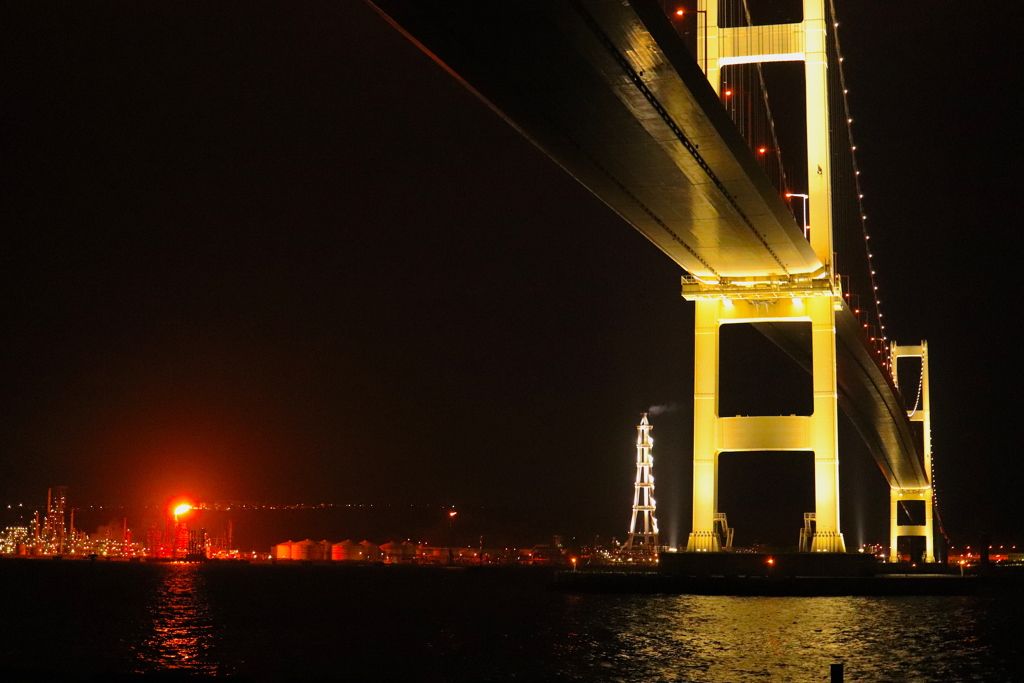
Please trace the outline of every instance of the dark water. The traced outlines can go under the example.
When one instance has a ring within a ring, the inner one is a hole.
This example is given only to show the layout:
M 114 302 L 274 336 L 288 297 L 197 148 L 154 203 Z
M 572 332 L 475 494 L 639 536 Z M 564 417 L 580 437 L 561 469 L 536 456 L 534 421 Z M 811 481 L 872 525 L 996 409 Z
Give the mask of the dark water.
M 846 662 L 846 681 L 1024 681 L 1019 630 L 1024 602 L 1019 592 L 1013 597 L 799 598 L 741 598 L 693 596 L 563 594 L 548 589 L 550 574 L 534 571 L 470 571 L 462 569 L 385 567 L 352 569 L 326 566 L 164 565 L 0 560 L 3 593 L 0 626 L 0 671 L 101 678 L 163 672 L 229 675 L 258 680 L 307 679 L 671 681 L 827 681 L 831 662 Z

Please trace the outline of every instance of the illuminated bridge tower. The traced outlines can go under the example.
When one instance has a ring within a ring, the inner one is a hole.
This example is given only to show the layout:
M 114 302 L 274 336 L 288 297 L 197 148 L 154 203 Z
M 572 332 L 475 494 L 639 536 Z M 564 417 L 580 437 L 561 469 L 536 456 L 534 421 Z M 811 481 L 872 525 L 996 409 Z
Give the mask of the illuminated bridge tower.
M 634 488 L 634 495 L 630 528 L 625 548 L 630 551 L 658 552 L 658 527 L 655 515 L 654 480 L 652 473 L 653 459 L 651 451 L 653 443 L 650 437 L 651 427 L 648 422 L 647 413 L 643 413 L 640 425 L 638 427 L 636 473 Z M 638 530 L 638 516 L 641 523 L 640 530 Z
M 810 546 L 812 552 L 846 552 L 840 525 L 838 447 L 838 402 L 836 352 L 836 312 L 843 304 L 834 264 L 831 152 L 829 134 L 827 24 L 825 0 L 803 0 L 803 21 L 794 24 L 719 28 L 718 0 L 698 0 L 698 12 L 704 16 L 704 40 L 697 40 L 698 60 L 716 93 L 721 91 L 721 68 L 728 65 L 784 61 L 803 61 L 805 76 L 809 238 L 812 249 L 826 270 L 817 277 L 796 282 L 767 275 L 734 279 L 727 283 L 684 283 L 683 296 L 695 302 L 695 342 L 693 528 L 686 549 L 691 552 L 720 551 L 725 541 L 716 528 L 719 453 L 750 451 L 814 451 L 815 527 Z M 780 323 L 799 322 L 811 324 L 811 367 L 813 378 L 813 413 L 808 416 L 719 417 L 719 327 L 725 323 Z
M 919 422 L 922 426 L 922 453 L 924 461 L 924 471 L 929 486 L 922 488 L 890 487 L 891 516 L 890 539 L 890 562 L 897 562 L 899 558 L 897 550 L 898 538 L 902 536 L 925 536 L 925 558 L 916 558 L 928 563 L 935 562 L 934 545 L 934 488 L 932 478 L 931 425 L 928 348 L 927 342 L 923 341 L 917 346 L 899 346 L 893 343 L 890 350 L 894 366 L 892 375 L 894 379 L 898 379 L 898 362 L 900 358 L 920 358 L 920 376 L 917 395 L 913 408 L 908 411 L 908 417 L 911 422 Z M 900 505 L 910 501 L 924 501 L 924 525 L 899 525 L 898 513 Z

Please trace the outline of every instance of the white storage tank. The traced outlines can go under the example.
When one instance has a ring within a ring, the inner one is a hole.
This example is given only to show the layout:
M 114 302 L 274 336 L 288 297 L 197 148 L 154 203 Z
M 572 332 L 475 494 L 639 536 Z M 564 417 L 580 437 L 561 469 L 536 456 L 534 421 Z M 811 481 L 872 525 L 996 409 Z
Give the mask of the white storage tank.
M 331 546 L 330 560 L 334 561 L 339 561 L 346 560 L 346 545 L 352 542 L 347 539 L 339 543 L 336 543 Z
M 342 561 L 366 561 L 366 549 L 362 544 L 356 543 L 350 540 L 347 540 L 339 544 L 335 544 L 332 549 L 332 559 Z
M 317 555 L 320 548 L 319 544 L 310 539 L 306 539 L 295 543 L 292 546 L 291 560 L 308 560 L 319 559 Z
M 381 560 L 382 554 L 379 546 L 368 541 L 367 539 L 358 544 L 363 547 L 364 556 L 366 561 L 377 562 Z
M 380 552 L 383 554 L 385 563 L 412 563 L 415 559 L 417 550 L 416 546 L 407 542 L 390 542 L 380 546 Z
M 292 550 L 294 543 L 290 540 L 286 542 L 279 544 L 274 547 L 274 557 L 277 559 L 292 559 Z

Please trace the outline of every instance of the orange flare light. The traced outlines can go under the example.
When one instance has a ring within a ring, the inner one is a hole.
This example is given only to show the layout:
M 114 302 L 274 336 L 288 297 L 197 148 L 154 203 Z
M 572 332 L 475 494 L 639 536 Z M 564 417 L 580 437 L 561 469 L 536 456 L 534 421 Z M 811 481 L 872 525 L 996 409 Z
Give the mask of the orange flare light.
M 187 512 L 192 509 L 191 505 L 183 503 L 179 505 L 174 508 L 173 512 L 175 516 L 181 515 Z

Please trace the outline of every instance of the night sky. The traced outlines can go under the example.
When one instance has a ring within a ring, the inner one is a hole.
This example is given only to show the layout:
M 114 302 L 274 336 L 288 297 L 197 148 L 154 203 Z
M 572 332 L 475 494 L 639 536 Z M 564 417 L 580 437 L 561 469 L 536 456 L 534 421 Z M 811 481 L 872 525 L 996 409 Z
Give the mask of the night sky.
M 359 0 L 302 3 L 27 3 L 5 12 L 2 63 L 2 361 L 0 365 L 0 503 L 39 501 L 49 485 L 68 484 L 73 504 L 147 504 L 185 493 L 197 499 L 482 506 L 529 516 L 545 533 L 624 535 L 629 517 L 638 415 L 652 405 L 670 407 L 653 418 L 659 513 L 668 541 L 684 541 L 689 530 L 692 385 L 692 306 L 679 297 L 680 269 L 434 64 Z M 1006 21 L 978 30 L 960 2 L 864 3 L 836 1 L 867 213 L 888 333 L 903 344 L 929 340 L 932 366 L 933 438 L 941 516 L 955 544 L 990 532 L 995 542 L 1024 542 L 1024 480 L 1017 411 L 1022 376 L 1018 337 L 1019 202 L 1023 185 L 1019 39 Z M 725 461 L 722 497 L 741 543 L 795 537 L 801 511 L 813 509 L 809 455 Z M 844 529 L 850 541 L 887 539 L 888 494 L 879 470 L 846 432 Z M 750 506 L 758 495 L 786 509 L 777 517 Z

